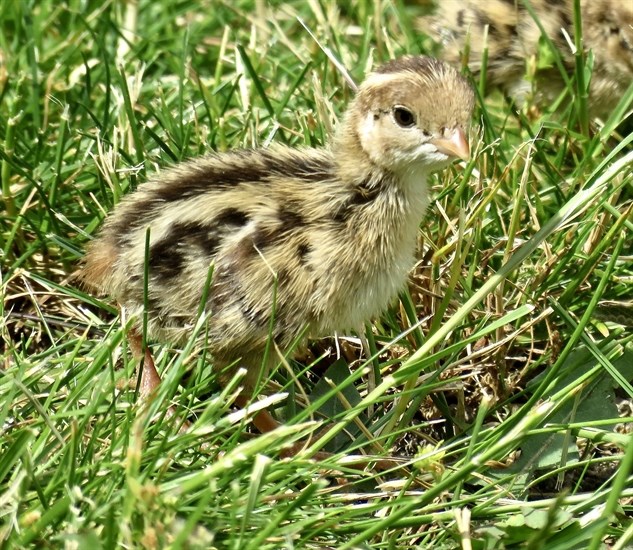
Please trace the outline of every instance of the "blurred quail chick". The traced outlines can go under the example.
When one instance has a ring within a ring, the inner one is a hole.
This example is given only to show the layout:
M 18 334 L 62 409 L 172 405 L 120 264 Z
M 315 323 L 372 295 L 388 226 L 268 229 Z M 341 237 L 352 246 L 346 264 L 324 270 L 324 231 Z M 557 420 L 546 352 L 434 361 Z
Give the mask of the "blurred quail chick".
M 247 368 L 243 395 L 248 395 L 260 375 L 273 312 L 272 337 L 281 348 L 286 348 L 307 328 L 307 336 L 317 337 L 363 327 L 364 322 L 381 313 L 401 290 L 414 263 L 417 231 L 429 201 L 427 175 L 469 155 L 467 133 L 475 99 L 469 83 L 448 65 L 430 57 L 406 57 L 388 62 L 366 78 L 347 112 L 330 147 L 323 149 L 293 149 L 285 146 L 211 154 L 164 171 L 123 199 L 106 221 L 97 238 L 89 245 L 81 275 L 86 286 L 112 296 L 131 315 L 141 320 L 144 308 L 144 271 L 148 265 L 147 293 L 148 337 L 179 344 L 189 337 L 195 324 L 211 265 L 214 270 L 204 306 L 209 315 L 201 344 L 207 347 L 219 372 L 231 365 Z
M 545 106 L 555 100 L 564 88 L 564 81 L 554 61 L 544 59 L 551 50 L 544 44 L 538 25 L 520 0 L 438 0 L 435 17 L 421 18 L 420 25 L 424 31 L 443 45 L 443 58 L 458 65 L 468 50 L 467 64 L 475 74 L 480 73 L 484 46 L 488 47 L 487 81 L 522 104 L 531 96 L 534 83 L 534 99 L 538 105 Z M 591 116 L 606 119 L 617 104 L 633 79 L 633 0 L 580 0 L 584 46 L 593 52 L 595 60 L 590 86 L 589 107 Z M 574 39 L 573 14 L 573 0 L 530 0 L 537 17 L 545 32 L 560 52 L 567 74 L 573 76 L 575 63 L 572 46 Z M 484 30 L 488 26 L 487 38 Z

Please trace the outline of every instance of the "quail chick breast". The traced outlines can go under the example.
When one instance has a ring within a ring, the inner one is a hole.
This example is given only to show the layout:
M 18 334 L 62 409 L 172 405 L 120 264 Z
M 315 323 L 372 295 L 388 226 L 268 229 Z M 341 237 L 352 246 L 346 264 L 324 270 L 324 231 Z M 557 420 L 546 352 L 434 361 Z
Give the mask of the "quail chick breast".
M 86 284 L 114 297 L 130 314 L 139 318 L 145 307 L 144 289 L 147 285 L 148 332 L 153 339 L 177 342 L 189 337 L 204 295 L 204 309 L 209 313 L 204 342 L 220 365 L 239 360 L 249 368 L 250 383 L 258 376 L 262 353 L 272 327 L 272 337 L 283 349 L 305 329 L 314 337 L 362 327 L 363 323 L 384 310 L 401 289 L 414 262 L 417 231 L 430 197 L 426 181 L 429 172 L 442 168 L 457 157 L 468 158 L 467 132 L 475 100 L 468 82 L 448 65 L 428 57 L 409 57 L 387 63 L 366 79 L 346 114 L 331 147 L 324 149 L 294 149 L 284 146 L 207 155 L 164 171 L 126 197 L 107 219 L 98 237 L 89 245 L 82 274 Z M 212 281 L 206 293 L 205 283 L 212 268 Z
M 474 73 L 480 73 L 484 49 L 488 47 L 487 81 L 503 90 L 521 104 L 534 93 L 535 103 L 546 106 L 559 96 L 564 87 L 564 80 L 554 62 L 545 58 L 549 51 L 548 46 L 544 43 L 540 26 L 559 51 L 567 74 L 573 75 L 575 63 L 572 44 L 574 40 L 573 11 L 573 0 L 531 0 L 538 24 L 520 0 L 444 0 L 438 2 L 435 17 L 421 18 L 420 27 L 443 45 L 443 56 L 447 61 L 458 64 L 468 51 L 467 63 Z M 606 118 L 617 104 L 633 79 L 633 2 L 617 0 L 580 0 L 584 47 L 592 51 L 595 59 L 590 86 L 589 104 L 591 116 Z M 525 76 L 533 72 L 531 79 Z

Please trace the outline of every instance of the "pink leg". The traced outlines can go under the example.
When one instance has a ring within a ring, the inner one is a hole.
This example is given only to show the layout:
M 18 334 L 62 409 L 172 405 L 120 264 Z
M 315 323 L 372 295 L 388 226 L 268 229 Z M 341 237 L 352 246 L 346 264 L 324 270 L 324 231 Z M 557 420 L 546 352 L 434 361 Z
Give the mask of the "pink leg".
M 136 329 L 132 329 L 129 333 L 128 337 L 131 347 L 133 355 L 138 358 L 143 357 L 142 365 L 142 369 L 140 373 L 141 380 L 140 390 L 141 398 L 148 399 L 155 391 L 161 382 L 161 378 L 156 369 L 151 352 L 147 347 L 143 351 L 142 344 L 142 340 L 141 336 Z
M 128 338 L 133 355 L 137 358 L 142 358 L 139 375 L 141 379 L 139 391 L 142 402 L 149 402 L 152 398 L 161 382 L 160 376 L 156 368 L 151 351 L 147 347 L 143 350 L 141 334 L 135 329 L 131 329 L 128 335 Z M 179 433 L 184 433 L 190 428 L 191 424 L 186 420 L 180 420 Z M 175 406 L 171 405 L 167 410 L 166 417 L 169 418 L 176 416 L 177 411 Z
M 267 433 L 277 428 L 279 424 L 266 409 L 256 412 L 253 418 L 253 424 L 260 433 Z M 242 394 L 238 396 L 235 402 L 238 407 L 245 408 L 248 404 L 251 396 Z
M 133 328 L 128 336 L 133 355 L 138 358 L 143 357 L 141 375 L 140 395 L 142 400 L 149 400 L 155 392 L 161 382 L 161 378 L 156 369 L 151 352 L 147 347 L 143 351 L 141 335 Z M 255 413 L 252 420 L 253 424 L 260 433 L 269 433 L 280 425 L 267 410 L 262 410 Z M 292 457 L 299 453 L 307 444 L 300 441 L 281 451 L 280 456 L 284 458 Z M 381 471 L 396 467 L 397 463 L 393 460 L 387 459 L 375 460 L 375 469 Z M 358 457 L 358 462 L 348 463 L 348 467 L 362 469 L 363 466 L 372 461 L 370 457 Z M 324 461 L 331 457 L 331 453 L 323 451 L 318 451 L 311 457 L 318 461 Z M 242 394 L 236 400 L 236 405 L 242 408 L 246 407 L 250 399 L 249 395 Z M 184 432 L 190 427 L 190 423 L 185 421 L 179 431 Z M 176 411 L 175 407 L 169 406 L 168 417 L 175 415 Z

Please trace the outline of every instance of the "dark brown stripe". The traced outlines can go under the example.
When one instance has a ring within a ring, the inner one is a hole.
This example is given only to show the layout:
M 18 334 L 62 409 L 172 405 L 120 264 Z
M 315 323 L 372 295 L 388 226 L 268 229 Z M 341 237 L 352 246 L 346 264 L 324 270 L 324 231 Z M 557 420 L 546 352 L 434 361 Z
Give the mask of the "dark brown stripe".
M 160 206 L 153 200 L 145 200 L 134 203 L 127 203 L 123 208 L 124 213 L 114 218 L 115 222 L 110 225 L 109 230 L 113 233 L 118 245 L 125 247 L 128 243 L 130 237 L 135 230 L 145 226 L 149 226 L 154 219 L 158 217 L 160 210 L 156 207 Z
M 128 242 L 128 234 L 141 227 L 148 225 L 159 216 L 166 203 L 191 199 L 210 192 L 237 186 L 243 183 L 266 183 L 272 178 L 297 178 L 313 183 L 330 179 L 334 176 L 334 168 L 327 158 L 306 156 L 301 154 L 279 155 L 267 150 L 238 150 L 209 156 L 207 161 L 191 162 L 167 171 L 162 177 L 158 175 L 154 184 L 150 183 L 144 190 L 150 193 L 150 198 L 134 202 L 133 194 L 124 207 L 125 211 L 110 227 L 118 243 L 123 246 Z M 218 222 L 241 227 L 247 223 L 248 219 L 246 214 L 235 209 L 228 209 L 219 216 Z
M 301 214 L 295 210 L 290 209 L 288 206 L 281 206 L 278 213 L 278 217 L 282 227 L 281 228 L 282 231 L 287 232 L 300 228 L 306 225 L 306 221 L 302 214 Z
M 268 150 L 238 150 L 209 157 L 207 162 L 190 163 L 171 177 L 169 183 L 157 186 L 155 193 L 158 200 L 169 202 L 195 197 L 213 190 L 228 188 L 244 183 L 265 183 L 273 177 L 281 177 L 298 178 L 311 182 L 321 181 L 332 177 L 333 171 L 332 164 L 319 157 L 308 157 L 298 154 L 280 155 Z
M 305 265 L 307 262 L 307 256 L 311 251 L 312 249 L 309 243 L 303 242 L 298 245 L 297 250 L 297 254 L 300 264 Z
M 161 279 L 169 279 L 177 277 L 182 271 L 185 266 L 189 249 L 192 246 L 198 249 L 198 254 L 202 254 L 211 260 L 216 253 L 221 243 L 215 227 L 201 224 L 197 222 L 186 222 L 182 223 L 174 223 L 165 237 L 151 246 L 148 261 L 151 275 Z
M 245 213 L 235 208 L 227 208 L 220 213 L 217 217 L 215 221 L 218 226 L 230 226 L 236 228 L 242 227 L 247 224 L 249 220 L 249 216 Z
M 290 281 L 291 277 L 289 269 L 285 268 L 281 268 L 277 273 L 277 282 L 278 286 L 282 286 L 287 284 Z
M 465 16 L 466 10 L 464 9 L 460 9 L 457 14 L 457 17 L 456 21 L 458 26 L 463 26 L 465 21 Z
M 298 177 L 305 181 L 316 183 L 334 178 L 334 165 L 326 159 L 325 160 L 321 157 L 308 157 L 298 154 L 287 159 L 271 158 L 272 163 L 271 170 L 278 176 L 283 176 Z
M 220 190 L 236 186 L 245 182 L 258 183 L 266 179 L 267 175 L 265 170 L 256 159 L 250 160 L 254 152 L 247 150 L 243 151 L 235 151 L 221 155 L 211 156 L 196 163 L 189 163 L 177 168 L 169 174 L 169 181 L 163 184 L 157 184 L 156 188 L 152 191 L 157 200 L 168 202 L 183 200 L 202 195 L 214 190 Z
M 252 304 L 248 303 L 244 295 L 240 295 L 238 299 L 240 310 L 245 319 L 257 326 L 262 327 L 267 325 L 269 320 L 269 316 L 267 313 L 256 307 Z
M 252 252 L 254 249 L 253 247 L 257 248 L 260 252 L 274 243 L 279 232 L 269 227 L 261 228 L 256 228 L 251 237 L 244 240 L 245 244 L 243 246 L 240 242 L 240 249 L 247 248 Z M 246 245 L 250 242 L 250 246 Z
M 354 205 L 364 205 L 374 201 L 381 193 L 384 187 L 383 186 L 383 181 L 378 184 L 371 185 L 365 180 L 354 189 L 352 198 L 350 203 Z
M 572 20 L 569 13 L 565 10 L 561 10 L 560 13 L 561 21 L 562 25 L 561 26 L 567 30 L 573 30 L 573 25 Z M 573 38 L 573 34 L 572 32 L 572 36 Z
M 336 223 L 345 224 L 350 217 L 354 214 L 354 212 L 375 201 L 380 195 L 385 188 L 385 182 L 379 182 L 370 186 L 369 182 L 366 181 L 361 183 L 353 189 L 346 201 L 337 209 L 333 211 L 331 219 Z

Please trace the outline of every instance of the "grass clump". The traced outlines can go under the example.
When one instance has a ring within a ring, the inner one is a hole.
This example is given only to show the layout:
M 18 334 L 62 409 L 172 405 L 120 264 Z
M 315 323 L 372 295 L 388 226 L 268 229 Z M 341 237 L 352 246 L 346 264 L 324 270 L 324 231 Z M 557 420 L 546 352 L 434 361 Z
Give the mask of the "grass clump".
M 87 241 L 119 199 L 159 167 L 212 150 L 265 145 L 272 141 L 321 146 L 353 92 L 315 38 L 359 80 L 372 63 L 406 53 L 424 53 L 427 40 L 412 28 L 418 8 L 400 3 L 292 3 L 88 2 L 7 2 L 0 11 L 0 153 L 3 209 L 0 219 L 3 348 L 0 381 L 0 539 L 6 547 L 38 546 L 240 548 L 502 548 L 524 543 L 532 548 L 597 548 L 605 542 L 622 549 L 630 542 L 630 475 L 633 452 L 629 432 L 633 356 L 630 300 L 633 277 L 632 138 L 621 131 L 633 90 L 603 128 L 590 132 L 572 108 L 566 115 L 512 109 L 495 93 L 479 106 L 473 161 L 436 178 L 436 199 L 421 230 L 420 263 L 399 303 L 361 335 L 315 343 L 290 373 L 282 364 L 267 387 L 279 389 L 264 401 L 288 422 L 272 434 L 246 433 L 252 411 L 231 410 L 238 383 L 219 389 L 211 360 L 203 354 L 157 346 L 153 350 L 165 381 L 156 399 L 146 407 L 136 402 L 132 361 L 114 305 L 83 293 L 71 278 Z M 399 457 L 398 464 L 384 472 L 353 469 L 344 457 L 361 453 Z M 279 459 L 281 448 L 309 437 L 305 452 L 291 459 Z M 166 415 L 171 402 L 194 423 L 190 431 L 179 432 L 181 418 Z M 316 421 L 324 410 L 338 422 L 324 434 Z M 334 453 L 321 464 L 308 459 L 321 447 Z

